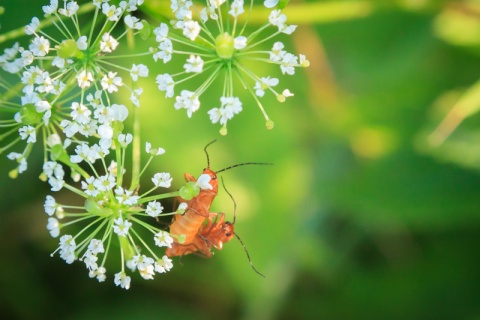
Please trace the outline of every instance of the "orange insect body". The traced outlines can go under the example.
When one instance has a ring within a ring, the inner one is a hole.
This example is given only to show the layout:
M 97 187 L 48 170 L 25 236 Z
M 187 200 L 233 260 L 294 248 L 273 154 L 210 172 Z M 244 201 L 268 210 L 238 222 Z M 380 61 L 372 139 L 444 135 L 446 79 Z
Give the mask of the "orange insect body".
M 181 256 L 193 253 L 197 253 L 205 257 L 210 258 L 212 255 L 211 248 L 213 247 L 221 251 L 223 244 L 231 240 L 234 236 L 234 228 L 233 224 L 229 222 L 225 222 L 225 213 L 218 213 L 210 212 L 208 218 L 204 219 L 204 222 L 201 227 L 197 230 L 198 232 L 195 236 L 194 240 L 189 244 L 180 244 L 172 245 L 172 248 L 167 249 L 166 254 L 168 257 Z
M 184 235 L 185 239 L 182 245 L 187 245 L 194 241 L 195 237 L 206 218 L 209 217 L 209 211 L 212 203 L 218 192 L 218 183 L 215 172 L 207 167 L 201 174 L 207 174 L 211 177 L 210 184 L 213 189 L 201 189 L 199 194 L 195 197 L 188 201 L 186 201 L 187 205 L 187 210 L 183 215 L 179 214 L 175 215 L 173 223 L 170 226 L 170 233 L 174 235 Z M 178 241 L 174 237 L 174 243 L 172 244 L 172 248 L 167 248 L 166 253 L 167 257 L 172 251 L 176 250 L 175 247 L 179 245 Z M 187 182 L 191 181 L 196 183 L 197 179 L 186 172 L 185 177 Z

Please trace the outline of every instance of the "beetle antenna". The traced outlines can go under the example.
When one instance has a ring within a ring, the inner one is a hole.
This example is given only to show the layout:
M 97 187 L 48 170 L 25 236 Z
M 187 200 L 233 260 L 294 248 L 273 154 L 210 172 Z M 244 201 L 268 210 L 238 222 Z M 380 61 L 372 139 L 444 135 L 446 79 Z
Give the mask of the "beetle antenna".
M 234 205 L 233 220 L 232 224 L 235 224 L 236 218 L 236 203 L 233 197 L 229 191 L 227 190 L 225 186 L 223 177 L 221 177 L 222 185 L 227 194 L 229 195 L 232 200 Z
M 217 174 L 221 172 L 226 171 L 233 168 L 246 165 L 273 165 L 273 163 L 255 162 L 246 162 L 244 163 L 236 164 L 222 169 L 218 171 L 216 171 Z
M 264 278 L 265 278 L 265 275 L 264 275 L 257 270 L 254 266 L 252 262 L 249 254 L 247 249 L 245 245 L 239 236 L 235 233 L 234 234 L 239 241 L 243 247 L 244 250 L 246 254 L 250 264 L 252 268 L 256 273 Z
M 216 142 L 217 141 L 216 139 L 210 142 L 205 146 L 204 151 L 206 155 L 207 159 L 207 168 L 210 168 L 210 164 L 209 155 L 207 151 L 207 148 L 212 144 Z

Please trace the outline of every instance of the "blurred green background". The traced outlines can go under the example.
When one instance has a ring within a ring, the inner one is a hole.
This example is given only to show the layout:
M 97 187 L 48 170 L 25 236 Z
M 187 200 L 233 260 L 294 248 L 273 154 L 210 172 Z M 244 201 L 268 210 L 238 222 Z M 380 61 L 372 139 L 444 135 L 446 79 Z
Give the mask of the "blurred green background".
M 49 237 L 42 205 L 49 188 L 36 178 L 41 167 L 41 149 L 36 149 L 38 161 L 30 160 L 28 172 L 11 181 L 6 175 L 12 164 L 1 156 L 0 241 L 0 318 L 128 319 L 133 318 L 154 319 L 480 319 L 480 199 L 476 188 L 480 187 L 480 138 L 476 113 L 480 98 L 469 104 L 475 110 L 439 145 L 430 142 L 431 134 L 466 91 L 480 78 L 480 1 L 387 0 L 383 1 L 291 1 L 289 21 L 300 25 L 292 37 L 281 37 L 291 51 L 306 54 L 312 65 L 279 82 L 296 94 L 282 104 L 266 97 L 266 109 L 276 126 L 268 132 L 258 109 L 247 94 L 241 95 L 245 110 L 230 123 L 227 137 L 219 136 L 218 127 L 209 123 L 207 110 L 218 103 L 218 96 L 203 100 L 201 109 L 191 118 L 173 108 L 173 101 L 163 99 L 152 80 L 143 82 L 145 93 L 141 98 L 142 138 L 165 148 L 168 153 L 154 161 L 149 173 L 171 171 L 175 187 L 180 187 L 184 171 L 197 176 L 207 163 L 202 148 L 215 137 L 219 141 L 209 149 L 212 168 L 217 170 L 233 164 L 250 161 L 274 162 L 274 167 L 254 166 L 238 168 L 221 174 L 237 205 L 236 230 L 246 245 L 255 266 L 267 276 L 264 280 L 252 271 L 241 245 L 235 239 L 209 260 L 187 255 L 167 274 L 159 275 L 151 282 L 134 275 L 128 292 L 114 286 L 112 268 L 104 284 L 88 278 L 88 272 L 80 261 L 70 265 L 51 255 L 58 241 Z M 7 13 L 0 17 L 2 33 L 28 24 L 33 16 L 41 16 L 42 0 L 2 1 Z M 223 211 L 231 218 L 233 204 L 223 189 L 214 204 L 214 210 Z M 276 68 L 258 64 L 257 74 L 280 76 Z M 146 0 L 146 17 L 153 14 L 159 1 Z M 151 77 L 165 70 L 162 64 L 149 63 Z M 71 194 L 63 191 L 55 196 L 66 200 Z M 1 51 L 12 42 L 0 43 Z M 149 43 L 136 43 L 148 49 Z

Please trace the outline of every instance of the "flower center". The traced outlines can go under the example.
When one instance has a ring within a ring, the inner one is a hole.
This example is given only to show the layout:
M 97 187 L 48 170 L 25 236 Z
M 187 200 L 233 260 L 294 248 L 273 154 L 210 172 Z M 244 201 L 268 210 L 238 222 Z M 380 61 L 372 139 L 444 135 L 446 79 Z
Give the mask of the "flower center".
M 218 36 L 215 40 L 216 51 L 219 57 L 223 59 L 231 59 L 235 51 L 234 44 L 234 38 L 230 35 L 227 33 L 223 33 Z

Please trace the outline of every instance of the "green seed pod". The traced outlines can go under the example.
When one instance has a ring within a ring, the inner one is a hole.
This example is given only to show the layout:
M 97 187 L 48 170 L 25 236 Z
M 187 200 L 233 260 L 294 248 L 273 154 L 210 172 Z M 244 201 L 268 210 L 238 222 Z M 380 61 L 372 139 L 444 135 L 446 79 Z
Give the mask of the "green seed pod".
M 75 57 L 79 58 L 83 55 L 81 51 L 79 50 L 76 42 L 72 39 L 67 39 L 69 40 L 64 40 L 61 44 L 57 46 L 57 54 L 60 58 L 65 59 Z
M 106 217 L 112 214 L 111 210 L 107 208 L 101 206 L 94 200 L 90 198 L 87 198 L 84 206 L 87 212 L 88 212 L 92 214 L 98 216 Z
M 200 187 L 196 185 L 196 183 L 191 181 L 186 184 L 187 185 L 182 186 L 179 192 L 181 197 L 185 200 L 190 200 L 198 195 L 200 191 Z
M 218 36 L 215 40 L 216 51 L 219 57 L 223 59 L 231 59 L 235 51 L 234 44 L 234 38 L 230 35 L 227 33 L 223 33 Z
M 24 106 L 20 109 L 21 120 L 24 125 L 33 125 L 39 123 L 42 119 L 42 114 L 38 113 L 36 110 L 35 106 L 33 104 L 29 104 Z

